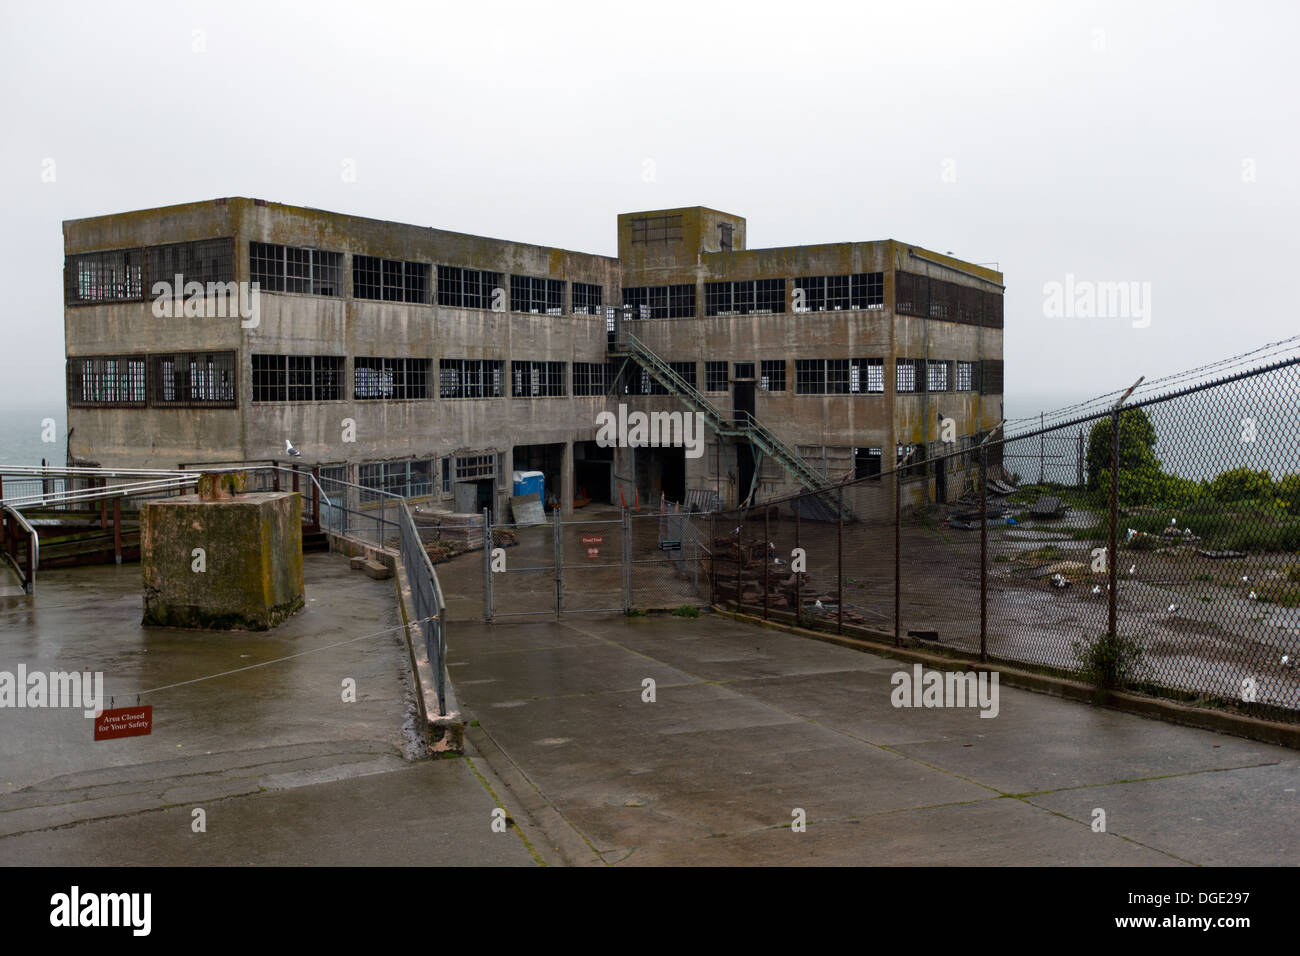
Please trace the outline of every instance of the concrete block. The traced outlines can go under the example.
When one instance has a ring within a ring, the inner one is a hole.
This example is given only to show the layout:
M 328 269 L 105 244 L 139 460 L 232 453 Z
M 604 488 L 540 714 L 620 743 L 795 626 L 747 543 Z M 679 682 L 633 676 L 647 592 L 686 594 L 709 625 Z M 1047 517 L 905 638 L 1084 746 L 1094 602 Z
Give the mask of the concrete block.
M 211 501 L 191 495 L 145 502 L 141 509 L 141 560 L 144 590 L 144 624 L 193 628 L 262 630 L 277 626 L 302 607 L 304 594 L 300 495 L 292 492 L 264 492 Z
M 392 574 L 392 570 L 379 561 L 371 560 L 366 560 L 363 566 L 366 575 L 375 580 L 384 580 L 390 578 Z

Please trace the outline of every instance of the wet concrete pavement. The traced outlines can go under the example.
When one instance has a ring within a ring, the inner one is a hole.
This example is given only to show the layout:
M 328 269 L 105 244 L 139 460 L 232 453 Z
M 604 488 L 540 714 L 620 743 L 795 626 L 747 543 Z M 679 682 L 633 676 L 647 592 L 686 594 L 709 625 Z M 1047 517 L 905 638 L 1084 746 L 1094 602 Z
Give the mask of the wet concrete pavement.
M 392 581 L 373 581 L 334 555 L 305 556 L 306 609 L 270 632 L 203 632 L 141 627 L 141 582 L 139 565 L 94 567 L 43 573 L 35 598 L 12 598 L 0 604 L 0 669 L 101 671 L 117 706 L 134 705 L 136 692 L 181 684 L 140 698 L 155 709 L 151 735 L 96 743 L 81 709 L 0 709 L 0 863 L 78 865 L 243 863 L 534 863 L 517 833 L 491 833 L 493 798 L 467 759 L 413 762 L 414 699 Z M 190 829 L 196 807 L 208 815 L 205 834 Z M 356 702 L 343 702 L 343 679 L 356 681 Z M 501 838 L 482 842 L 468 838 L 474 831 Z
M 1300 862 L 1300 834 L 1285 824 L 1300 806 L 1300 755 L 1288 750 L 1002 687 L 998 717 L 981 719 L 975 709 L 897 709 L 890 703 L 891 674 L 909 665 L 708 615 L 696 620 L 671 617 L 566 619 L 562 624 L 458 625 L 448 663 L 463 705 L 482 725 L 467 731 L 503 779 L 535 845 L 566 863 L 681 864 L 1112 865 L 1289 864 Z M 642 702 L 643 679 L 656 681 L 656 701 Z M 796 808 L 806 812 L 807 832 L 792 830 Z M 1105 811 L 1106 830 L 1093 832 L 1096 808 Z
M 93 744 L 89 722 L 77 712 L 0 710 L 0 863 L 86 865 L 214 864 L 609 865 L 697 864 L 1074 865 L 1296 864 L 1300 840 L 1294 828 L 1300 761 L 1296 752 L 1002 687 L 997 718 L 981 719 L 975 709 L 895 709 L 890 702 L 895 661 L 707 614 L 701 618 L 585 616 L 489 626 L 462 621 L 450 630 L 449 671 L 465 710 L 467 756 L 410 762 L 403 727 L 413 716 L 404 650 L 395 632 L 151 695 L 157 724 L 150 737 Z M 100 669 L 116 695 L 200 677 L 381 631 L 396 623 L 392 582 L 372 582 L 335 556 L 307 557 L 308 609 L 276 633 L 220 636 L 140 628 L 139 568 L 97 568 L 48 574 L 34 604 L 1 604 L 0 668 Z M 495 807 L 506 807 L 517 826 L 498 833 L 490 825 Z M 358 703 L 341 703 L 340 680 L 357 679 Z M 191 830 L 196 807 L 206 811 L 206 832 Z M 642 701 L 644 679 L 655 680 L 655 702 Z M 1107 814 L 1104 833 L 1090 826 L 1099 807 Z M 793 830 L 796 809 L 806 814 L 807 832 Z

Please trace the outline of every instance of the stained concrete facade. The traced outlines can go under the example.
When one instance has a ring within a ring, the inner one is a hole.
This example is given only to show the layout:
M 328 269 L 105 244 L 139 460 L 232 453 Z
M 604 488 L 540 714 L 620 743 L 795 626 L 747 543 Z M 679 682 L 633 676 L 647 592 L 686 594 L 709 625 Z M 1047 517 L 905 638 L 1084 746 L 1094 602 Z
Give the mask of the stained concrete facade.
M 170 468 L 184 464 L 283 459 L 287 438 L 303 453 L 297 461 L 364 484 L 377 481 L 375 464 L 427 463 L 403 490 L 427 494 L 437 506 L 467 511 L 462 479 L 493 471 L 492 505 L 500 510 L 510 492 L 509 474 L 520 467 L 540 467 L 567 513 L 579 483 L 598 499 L 639 496 L 643 503 L 691 489 L 717 489 L 725 505 L 793 490 L 798 484 L 774 461 L 747 471 L 736 442 L 710 436 L 710 453 L 693 460 L 656 449 L 616 449 L 611 463 L 574 463 L 607 454 L 594 448 L 598 413 L 621 402 L 640 409 L 684 410 L 675 396 L 638 394 L 621 384 L 596 395 L 574 395 L 574 363 L 607 364 L 607 307 L 626 303 L 625 289 L 691 287 L 691 314 L 665 318 L 657 306 L 631 308 L 636 335 L 666 361 L 696 363 L 698 388 L 705 393 L 705 362 L 727 362 L 729 390 L 705 395 L 723 409 L 752 401 L 732 393 L 738 363 L 754 363 L 752 412 L 764 426 L 820 462 L 833 478 L 852 472 L 867 449 L 877 450 L 887 471 L 899 446 L 917 442 L 939 452 L 939 414 L 953 418 L 960 441 L 990 428 L 1001 418 L 1002 274 L 893 240 L 748 250 L 745 219 L 699 206 L 618 216 L 618 257 L 589 254 L 240 198 L 229 198 L 64 222 L 70 457 L 116 467 Z M 255 326 L 202 300 L 206 317 L 158 317 L 152 280 L 171 273 L 159 245 L 227 240 L 228 260 L 215 268 L 219 281 L 253 282 L 255 244 L 337 254 L 335 295 L 260 289 Z M 332 396 L 256 400 L 253 356 L 327 356 L 341 362 Z M 800 394 L 795 363 L 807 359 L 866 359 L 880 361 L 884 386 L 876 393 Z M 356 369 L 359 357 L 427 359 L 423 398 L 362 399 Z M 877 276 L 881 289 L 871 307 L 799 311 L 799 278 Z M 447 398 L 440 387 L 440 361 L 500 360 L 500 397 Z M 709 316 L 713 282 L 784 279 L 779 307 L 724 309 Z M 496 300 L 476 308 L 441 304 L 440 277 L 448 267 L 499 274 Z M 424 285 L 390 299 L 364 297 L 358 271 L 363 255 L 410 266 Z M 234 381 L 224 382 L 217 400 L 192 383 L 189 403 L 171 380 L 195 353 L 229 353 Z M 944 304 L 916 307 L 915 277 L 984 295 L 975 320 L 949 321 Z M 564 363 L 562 396 L 511 397 L 513 361 Z M 896 358 L 949 362 L 944 392 L 896 393 Z M 512 275 L 562 282 L 560 314 L 516 311 Z M 931 469 L 904 484 L 910 501 L 954 496 L 951 466 L 946 490 Z M 759 368 L 764 360 L 785 362 L 785 390 L 764 390 Z M 975 388 L 953 388 L 957 361 L 986 369 Z M 575 282 L 599 289 L 600 305 L 575 315 Z M 896 296 L 901 274 L 907 273 L 909 303 L 900 311 Z

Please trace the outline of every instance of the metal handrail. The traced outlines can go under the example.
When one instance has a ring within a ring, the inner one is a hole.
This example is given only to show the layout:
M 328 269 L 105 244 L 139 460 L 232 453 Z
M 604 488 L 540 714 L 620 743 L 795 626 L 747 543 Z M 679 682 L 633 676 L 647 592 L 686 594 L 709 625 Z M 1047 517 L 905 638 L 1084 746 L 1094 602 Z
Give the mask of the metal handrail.
M 710 424 L 719 432 L 726 430 L 728 422 L 736 421 L 735 416 L 726 416 L 657 355 L 634 335 L 619 324 L 616 342 L 627 344 L 635 354 L 648 361 L 656 372 L 663 376 L 689 400 L 701 407 L 715 421 Z M 833 484 L 819 473 L 806 464 L 798 454 L 752 416 L 745 412 L 750 424 L 741 428 L 762 443 L 769 454 L 786 460 L 787 466 L 807 484 L 815 490 L 824 490 Z
M 36 571 L 39 566 L 39 536 L 34 528 L 18 510 L 8 505 L 0 505 L 0 510 L 7 511 L 13 515 L 17 522 L 27 533 L 32 551 L 31 567 L 28 569 L 27 580 L 24 584 L 24 590 L 29 594 L 34 593 Z

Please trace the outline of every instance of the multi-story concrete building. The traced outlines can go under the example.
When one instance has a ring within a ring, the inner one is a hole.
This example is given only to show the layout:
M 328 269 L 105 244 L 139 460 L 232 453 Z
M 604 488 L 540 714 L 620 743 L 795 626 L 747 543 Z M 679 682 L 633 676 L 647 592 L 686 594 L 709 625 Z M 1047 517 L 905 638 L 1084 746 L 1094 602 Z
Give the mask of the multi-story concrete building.
M 1003 288 L 1000 272 L 892 240 L 749 250 L 744 218 L 698 207 L 620 215 L 617 257 L 581 253 L 241 198 L 231 198 L 65 222 L 65 324 L 70 458 L 117 468 L 284 459 L 287 439 L 323 474 L 422 498 L 458 512 L 503 505 L 513 471 L 538 469 L 566 513 L 579 492 L 596 501 L 681 499 L 691 490 L 714 490 L 727 505 L 890 468 L 905 448 L 916 448 L 904 493 L 913 501 L 946 499 L 965 478 L 965 459 L 937 460 L 946 437 L 966 447 L 1001 419 Z M 702 412 L 709 427 L 699 458 L 680 447 L 609 447 L 598 439 L 600 413 L 622 404 L 638 411 Z

